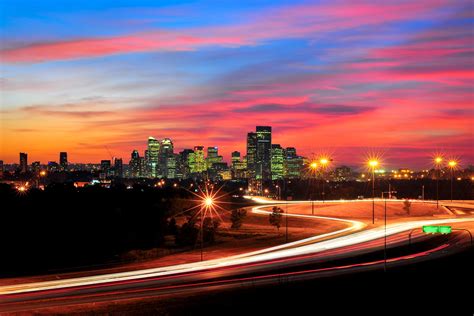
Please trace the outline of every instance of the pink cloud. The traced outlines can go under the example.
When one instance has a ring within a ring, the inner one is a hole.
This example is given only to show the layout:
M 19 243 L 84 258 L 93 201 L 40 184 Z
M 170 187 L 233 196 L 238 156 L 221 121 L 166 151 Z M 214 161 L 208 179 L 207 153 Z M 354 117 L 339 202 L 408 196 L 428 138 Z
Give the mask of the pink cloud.
M 363 1 L 353 3 L 335 2 L 330 4 L 312 5 L 302 5 L 282 8 L 261 12 L 250 20 L 241 24 L 226 26 L 190 29 L 179 32 L 164 30 L 110 37 L 94 38 L 83 38 L 60 41 L 33 43 L 20 47 L 7 48 L 0 51 L 0 58 L 8 63 L 23 62 L 39 62 L 85 58 L 128 53 L 159 51 L 173 51 L 192 50 L 205 46 L 232 46 L 251 45 L 263 41 L 281 38 L 316 37 L 321 32 L 328 32 L 354 28 L 359 26 L 390 23 L 420 16 L 440 7 L 444 3 L 440 1 L 433 2 L 429 1 L 406 2 L 395 4 L 376 4 Z

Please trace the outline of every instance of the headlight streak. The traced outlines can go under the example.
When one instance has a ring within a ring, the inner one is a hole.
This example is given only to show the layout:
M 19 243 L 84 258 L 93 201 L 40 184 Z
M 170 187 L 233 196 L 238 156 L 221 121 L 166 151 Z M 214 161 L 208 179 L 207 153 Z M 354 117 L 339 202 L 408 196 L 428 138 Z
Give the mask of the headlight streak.
M 295 214 L 288 214 L 288 216 L 307 218 L 314 218 L 346 222 L 352 226 L 340 230 L 269 248 L 234 256 L 199 262 L 183 264 L 172 266 L 117 273 L 50 281 L 11 285 L 0 287 L 0 295 L 14 294 L 66 288 L 92 285 L 147 278 L 165 276 L 200 271 L 237 265 L 242 265 L 303 255 L 313 254 L 327 250 L 353 245 L 382 238 L 385 232 L 383 226 L 361 231 L 327 240 L 316 242 L 319 239 L 362 229 L 366 224 L 358 221 L 329 217 Z M 474 217 L 430 220 L 423 220 L 401 223 L 388 224 L 386 230 L 387 236 L 396 234 L 426 225 L 435 225 L 445 223 L 456 223 L 474 221 Z M 271 212 L 260 209 L 269 205 L 265 205 L 252 208 L 253 213 L 267 214 Z M 308 203 L 307 201 L 290 201 L 294 204 L 301 204 Z M 266 201 L 263 203 L 278 204 L 274 201 Z

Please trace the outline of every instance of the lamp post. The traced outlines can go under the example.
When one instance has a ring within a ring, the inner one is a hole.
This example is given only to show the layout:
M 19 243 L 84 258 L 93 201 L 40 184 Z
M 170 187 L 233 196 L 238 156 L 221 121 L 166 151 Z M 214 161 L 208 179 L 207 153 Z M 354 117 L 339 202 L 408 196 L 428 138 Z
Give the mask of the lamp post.
M 458 163 L 454 160 L 450 160 L 448 163 L 448 165 L 451 170 L 451 183 L 450 187 L 451 203 L 453 200 L 453 187 L 454 169 L 456 168 L 457 164 Z
M 317 169 L 318 169 L 318 163 L 316 162 L 312 162 L 310 165 L 311 172 L 313 175 L 313 177 L 315 177 Z M 311 188 L 311 193 L 312 211 L 312 215 L 314 215 L 314 203 L 313 194 L 314 188 Z M 313 185 L 314 187 L 314 182 Z
M 321 173 L 323 181 L 322 190 L 323 204 L 325 201 L 325 171 L 326 167 L 328 164 L 330 160 L 327 158 L 321 158 L 319 162 L 321 166 Z
M 437 204 L 436 202 L 437 210 L 439 207 L 439 185 L 440 171 L 440 167 L 443 161 L 443 157 L 439 156 L 434 159 L 435 164 L 436 178 L 436 198 Z
M 37 186 L 38 187 L 43 184 L 44 180 L 43 182 L 42 178 L 43 180 L 46 175 L 47 174 L 45 170 L 41 170 L 38 175 L 39 175 Z
M 376 223 L 375 222 L 375 169 L 379 164 L 380 163 L 376 160 L 370 160 L 368 163 L 372 171 L 372 224 Z
M 201 252 L 200 257 L 201 255 L 201 261 L 203 261 L 203 244 L 204 240 L 203 235 L 204 233 L 203 228 L 205 213 L 207 210 L 212 208 L 214 204 L 214 199 L 210 196 L 204 196 L 202 202 L 202 206 L 200 212 L 201 217 L 201 231 L 200 238 L 201 248 Z

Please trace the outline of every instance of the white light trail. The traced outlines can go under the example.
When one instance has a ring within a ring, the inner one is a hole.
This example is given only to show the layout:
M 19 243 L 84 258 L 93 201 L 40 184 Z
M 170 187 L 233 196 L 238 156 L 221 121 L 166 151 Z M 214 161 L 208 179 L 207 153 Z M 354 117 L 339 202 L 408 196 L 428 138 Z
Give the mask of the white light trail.
M 296 214 L 288 214 L 288 216 L 324 219 L 345 222 L 351 225 L 344 229 L 308 238 L 298 241 L 235 256 L 200 262 L 190 263 L 164 267 L 116 273 L 59 280 L 4 286 L 0 287 L 0 295 L 58 289 L 79 286 L 102 284 L 112 282 L 134 280 L 146 278 L 167 276 L 176 274 L 193 272 L 245 264 L 249 264 L 286 258 L 301 255 L 315 254 L 324 251 L 375 240 L 384 237 L 385 229 L 381 226 L 367 230 L 358 231 L 366 225 L 361 222 L 331 217 Z M 387 236 L 396 234 L 426 225 L 433 225 L 474 221 L 474 217 L 431 220 L 421 220 L 387 225 L 386 230 Z M 316 240 L 345 233 L 354 231 L 354 233 L 318 242 Z M 253 208 L 254 213 L 266 213 L 270 211 L 260 210 L 267 205 Z M 293 203 L 309 203 L 306 201 L 293 201 Z

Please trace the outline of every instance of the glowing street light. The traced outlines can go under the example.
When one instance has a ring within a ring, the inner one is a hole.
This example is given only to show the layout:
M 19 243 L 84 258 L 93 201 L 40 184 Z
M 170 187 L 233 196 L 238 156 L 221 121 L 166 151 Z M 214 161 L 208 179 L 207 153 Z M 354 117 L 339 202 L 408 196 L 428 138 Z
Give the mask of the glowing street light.
M 454 171 L 457 167 L 458 163 L 456 160 L 452 159 L 453 160 L 449 160 L 448 165 L 448 166 L 451 170 L 451 183 L 450 187 L 451 199 L 451 203 L 453 200 L 453 185 Z
M 379 165 L 379 162 L 376 160 L 370 160 L 368 163 L 371 168 L 374 169 Z
M 204 205 L 207 207 L 211 207 L 214 203 L 213 199 L 210 197 L 206 197 L 204 200 Z
M 375 221 L 375 170 L 378 165 L 379 167 L 379 161 L 376 159 L 369 159 L 368 164 L 372 172 L 372 216 L 372 222 L 374 225 Z
M 439 187 L 440 169 L 441 165 L 444 159 L 443 158 L 441 155 L 437 155 L 434 159 L 434 162 L 437 173 L 436 176 L 436 192 L 437 208 L 439 208 Z
M 332 159 L 331 159 L 327 157 L 321 157 L 319 161 L 319 162 L 321 166 L 321 174 L 323 181 L 322 190 L 323 204 L 325 201 L 325 172 L 328 165 Z
M 204 190 L 197 186 L 196 193 L 192 191 L 188 191 L 199 199 L 194 201 L 198 202 L 196 206 L 189 208 L 186 212 L 196 208 L 199 208 L 198 214 L 200 215 L 200 229 L 201 257 L 201 261 L 203 261 L 204 227 L 204 219 L 208 214 L 212 219 L 214 214 L 222 221 L 216 209 L 220 209 L 225 210 L 218 204 L 225 203 L 219 200 L 223 195 L 217 196 L 222 187 L 215 191 L 213 190 L 213 186 L 206 185 Z M 199 188 L 199 192 L 197 191 Z

